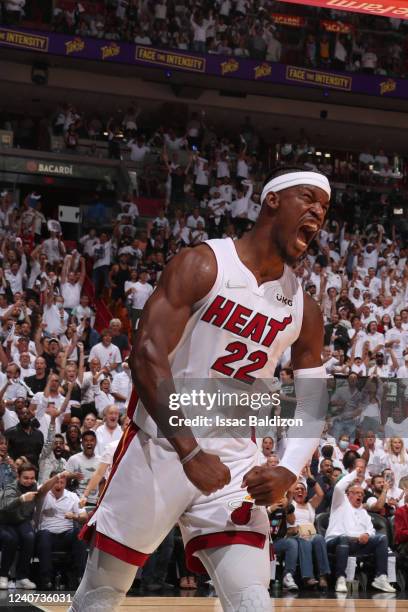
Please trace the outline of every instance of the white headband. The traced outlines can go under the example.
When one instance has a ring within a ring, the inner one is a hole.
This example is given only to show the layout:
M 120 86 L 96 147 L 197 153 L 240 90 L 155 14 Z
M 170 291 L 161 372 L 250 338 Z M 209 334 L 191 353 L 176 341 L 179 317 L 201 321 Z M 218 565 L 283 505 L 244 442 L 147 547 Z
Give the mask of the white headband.
M 331 193 L 331 188 L 328 179 L 322 174 L 315 172 L 299 171 L 295 171 L 275 177 L 265 185 L 261 194 L 261 204 L 269 192 L 278 192 L 285 189 L 299 185 L 310 185 L 318 187 L 325 191 L 330 199 Z

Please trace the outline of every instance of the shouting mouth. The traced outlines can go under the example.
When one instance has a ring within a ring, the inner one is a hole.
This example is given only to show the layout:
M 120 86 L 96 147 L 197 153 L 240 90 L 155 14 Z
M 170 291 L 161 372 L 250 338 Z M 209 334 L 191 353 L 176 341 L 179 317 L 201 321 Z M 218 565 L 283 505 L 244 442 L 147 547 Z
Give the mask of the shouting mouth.
M 305 250 L 314 237 L 317 232 L 319 231 L 320 227 L 318 223 L 313 221 L 309 221 L 301 224 L 297 230 L 297 234 L 296 243 L 300 250 Z

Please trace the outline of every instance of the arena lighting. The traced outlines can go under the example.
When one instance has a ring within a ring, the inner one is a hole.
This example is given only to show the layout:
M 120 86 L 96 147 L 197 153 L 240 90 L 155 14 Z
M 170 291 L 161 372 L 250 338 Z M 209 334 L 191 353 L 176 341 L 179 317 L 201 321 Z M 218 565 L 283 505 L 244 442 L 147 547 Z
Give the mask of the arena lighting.
M 124 139 L 124 133 L 122 132 L 118 132 L 120 133 L 115 134 L 115 137 Z M 103 136 L 108 137 L 109 133 L 106 131 L 104 131 L 103 134 Z
M 323 155 L 327 158 L 330 158 L 331 156 L 331 154 L 330 153 L 326 153 Z
M 322 156 L 322 153 L 320 151 L 316 151 L 315 155 L 318 156 Z

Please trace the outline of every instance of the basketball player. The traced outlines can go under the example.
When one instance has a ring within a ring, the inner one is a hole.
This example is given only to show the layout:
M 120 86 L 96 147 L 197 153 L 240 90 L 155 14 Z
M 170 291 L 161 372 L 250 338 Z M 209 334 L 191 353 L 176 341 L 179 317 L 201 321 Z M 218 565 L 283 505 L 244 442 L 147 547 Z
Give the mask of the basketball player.
M 311 413 L 323 392 L 325 373 L 321 360 L 323 344 L 323 324 L 319 307 L 301 288 L 291 268 L 305 252 L 310 242 L 323 225 L 330 199 L 330 186 L 324 174 L 293 168 L 276 170 L 266 183 L 261 196 L 262 208 L 254 228 L 239 240 L 217 239 L 179 253 L 167 266 L 154 293 L 144 309 L 131 359 L 132 376 L 140 400 L 117 450 L 109 482 L 86 529 L 85 537 L 92 537 L 87 569 L 72 603 L 71 612 L 117 610 L 131 585 L 137 569 L 157 547 L 177 521 L 180 525 L 186 547 L 187 562 L 192 571 L 206 570 L 212 579 L 224 610 L 228 612 L 244 611 L 265 612 L 270 610 L 268 522 L 265 506 L 282 498 L 316 448 L 323 425 L 309 439 L 290 438 L 279 467 L 260 466 L 260 452 L 250 438 L 196 438 L 187 427 L 171 430 L 168 419 L 174 414 L 169 407 L 169 394 L 175 390 L 176 381 L 185 378 L 217 378 L 221 383 L 234 377 L 249 382 L 257 378 L 271 379 L 281 354 L 290 346 L 298 401 L 295 417 Z M 314 384 L 304 386 L 307 379 Z

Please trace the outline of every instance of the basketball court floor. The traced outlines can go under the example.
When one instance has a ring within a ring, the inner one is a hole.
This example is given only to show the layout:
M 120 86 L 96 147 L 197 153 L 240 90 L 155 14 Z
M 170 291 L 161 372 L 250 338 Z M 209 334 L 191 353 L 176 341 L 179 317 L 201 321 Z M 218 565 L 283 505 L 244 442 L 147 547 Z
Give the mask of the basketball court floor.
M 393 612 L 408 611 L 408 600 L 391 599 L 386 598 L 378 599 L 336 599 L 308 599 L 280 598 L 272 599 L 271 612 L 363 612 L 388 611 Z M 200 597 L 189 598 L 177 597 L 142 597 L 128 597 L 119 612 L 223 612 L 217 598 Z M 66 608 L 56 607 L 41 607 L 42 610 L 49 612 L 60 612 Z
M 408 600 L 400 594 L 395 595 L 382 593 L 374 594 L 354 595 L 329 593 L 318 597 L 313 597 L 305 593 L 297 596 L 289 595 L 283 597 L 271 598 L 271 612 L 387 612 L 408 612 Z M 200 597 L 191 593 L 185 596 L 171 597 L 157 597 L 153 596 L 141 597 L 127 597 L 119 612 L 223 612 L 217 597 Z M 28 612 L 42 611 L 47 612 L 65 612 L 68 608 L 67 604 L 35 604 L 22 607 Z M 16 605 L 7 605 L 4 600 L 0 606 L 3 611 L 15 609 Z

